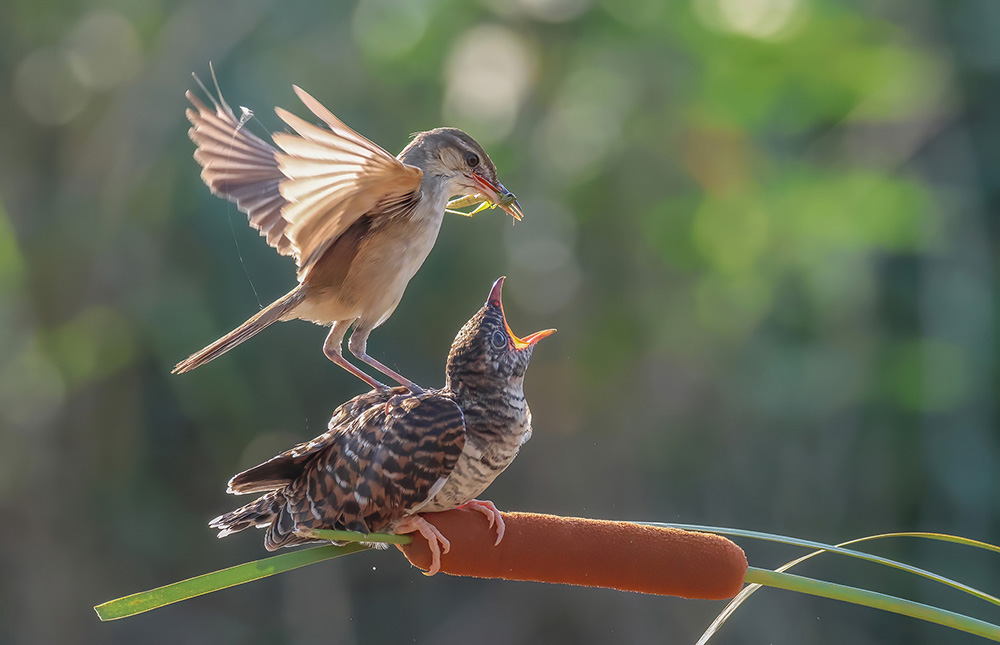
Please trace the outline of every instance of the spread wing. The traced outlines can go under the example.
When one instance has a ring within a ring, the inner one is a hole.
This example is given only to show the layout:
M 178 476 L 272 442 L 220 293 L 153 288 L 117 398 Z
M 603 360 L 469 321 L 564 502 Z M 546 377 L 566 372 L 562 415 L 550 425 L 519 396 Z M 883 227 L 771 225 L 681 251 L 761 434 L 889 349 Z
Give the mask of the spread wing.
M 275 113 L 297 133 L 277 133 L 273 135 L 274 142 L 284 151 L 277 155 L 278 166 L 286 179 L 280 183 L 280 192 L 286 203 L 280 215 L 288 222 L 286 233 L 295 247 L 300 279 L 329 246 L 354 222 L 380 205 L 399 203 L 419 191 L 422 174 L 420 169 L 401 162 L 379 146 L 351 129 L 302 89 L 295 85 L 294 90 L 306 106 L 330 128 L 317 127 L 280 108 Z
M 187 108 L 186 115 L 192 125 L 188 134 L 197 147 L 193 157 L 202 167 L 201 177 L 213 193 L 236 203 L 238 208 L 248 215 L 249 222 L 281 255 L 294 255 L 293 242 L 284 234 L 288 222 L 280 215 L 284 200 L 279 191 L 279 184 L 284 178 L 276 160 L 277 149 L 253 134 L 239 121 L 220 93 L 217 99 L 210 95 L 214 110 L 203 103 L 189 90 L 186 96 L 194 108 Z
M 329 129 L 318 127 L 280 108 L 275 111 L 295 132 L 274 133 L 273 138 L 280 150 L 252 134 L 237 118 L 220 93 L 218 99 L 210 96 L 214 110 L 205 105 L 189 91 L 186 96 L 193 106 L 185 112 L 193 125 L 188 134 L 197 146 L 194 157 L 202 167 L 202 178 L 214 193 L 236 203 L 239 209 L 247 214 L 251 226 L 257 229 L 278 252 L 296 258 L 300 281 L 324 251 L 358 219 L 384 206 L 405 203 L 418 195 L 422 172 L 419 168 L 402 163 L 382 148 L 348 127 L 311 96 L 297 87 L 293 87 L 301 100 Z

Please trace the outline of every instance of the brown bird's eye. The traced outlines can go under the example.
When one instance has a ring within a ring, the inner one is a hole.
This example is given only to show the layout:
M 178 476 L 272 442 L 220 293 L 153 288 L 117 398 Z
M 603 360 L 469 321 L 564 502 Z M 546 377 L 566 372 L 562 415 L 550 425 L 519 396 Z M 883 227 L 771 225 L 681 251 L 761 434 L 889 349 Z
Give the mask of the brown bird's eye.
M 477 167 L 480 162 L 480 160 L 478 156 L 474 153 L 469 152 L 471 153 L 467 153 L 465 158 L 467 165 L 471 168 Z
M 506 348 L 508 346 L 508 342 L 505 334 L 501 330 L 497 330 L 492 333 L 491 339 L 491 344 L 493 348 L 498 350 Z

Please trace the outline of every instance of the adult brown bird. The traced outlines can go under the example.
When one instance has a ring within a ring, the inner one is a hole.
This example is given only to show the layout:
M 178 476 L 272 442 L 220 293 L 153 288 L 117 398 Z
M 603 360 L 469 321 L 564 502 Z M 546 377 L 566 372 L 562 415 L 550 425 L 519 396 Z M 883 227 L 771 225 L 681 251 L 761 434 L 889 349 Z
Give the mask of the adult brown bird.
M 219 538 L 252 526 L 266 528 L 265 547 L 269 550 L 318 540 L 312 529 L 338 529 L 364 532 L 421 533 L 429 542 L 433 560 L 429 574 L 439 571 L 441 552 L 449 552 L 449 541 L 421 513 L 470 506 L 485 513 L 497 528 L 497 545 L 503 539 L 504 522 L 492 502 L 475 500 L 510 463 L 531 434 L 531 415 L 523 392 L 523 379 L 536 342 L 554 332 L 553 328 L 518 339 L 506 323 L 501 300 L 502 278 L 496 282 L 485 305 L 458 332 L 447 359 L 445 388 L 411 396 L 405 388 L 374 390 L 350 400 L 335 411 L 326 433 L 230 479 L 228 493 L 266 493 L 255 501 L 210 521 L 210 526 L 220 529 Z
M 467 134 L 455 128 L 440 128 L 416 134 L 397 158 L 348 127 L 305 91 L 293 85 L 301 101 L 328 127 L 321 129 L 278 107 L 275 113 L 296 132 L 273 133 L 274 147 L 248 131 L 223 98 L 216 85 L 218 100 L 209 93 L 214 109 L 210 109 L 189 91 L 186 95 L 194 107 L 185 113 L 192 124 L 189 135 L 198 147 L 193 156 L 203 168 L 201 176 L 213 193 L 233 201 L 271 246 L 283 255 L 292 255 L 298 267 L 299 285 L 231 332 L 175 366 L 173 373 L 184 373 L 210 361 L 280 320 L 303 319 L 331 327 L 323 348 L 327 357 L 376 389 L 386 387 L 347 360 L 342 353 L 343 336 L 354 325 L 347 347 L 355 357 L 416 393 L 421 388 L 367 354 L 367 336 L 393 313 L 408 283 L 432 249 L 450 198 L 458 195 L 462 204 L 478 202 L 502 208 L 518 221 L 523 214 L 513 195 L 499 182 L 495 166 L 481 146 Z

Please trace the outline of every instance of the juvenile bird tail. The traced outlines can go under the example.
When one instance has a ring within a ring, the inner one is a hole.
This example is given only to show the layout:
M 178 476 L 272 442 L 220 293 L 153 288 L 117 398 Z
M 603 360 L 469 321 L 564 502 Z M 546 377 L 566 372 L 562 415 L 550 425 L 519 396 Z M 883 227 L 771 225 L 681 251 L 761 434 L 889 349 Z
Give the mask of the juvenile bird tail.
M 296 288 L 261 311 L 240 326 L 223 337 L 177 364 L 171 372 L 176 374 L 190 371 L 216 358 L 255 335 L 272 324 L 281 320 L 295 308 L 304 298 L 301 285 Z
M 286 508 L 287 500 L 282 490 L 275 490 L 238 509 L 215 518 L 208 525 L 219 530 L 218 538 L 222 538 L 251 527 L 267 528 L 264 543 L 266 550 L 273 551 L 282 547 L 317 541 L 322 541 L 300 533 L 300 528 Z
M 215 518 L 209 522 L 209 526 L 220 530 L 218 537 L 224 537 L 251 527 L 260 527 L 269 526 L 279 514 L 285 500 L 280 491 L 275 490 L 240 508 Z

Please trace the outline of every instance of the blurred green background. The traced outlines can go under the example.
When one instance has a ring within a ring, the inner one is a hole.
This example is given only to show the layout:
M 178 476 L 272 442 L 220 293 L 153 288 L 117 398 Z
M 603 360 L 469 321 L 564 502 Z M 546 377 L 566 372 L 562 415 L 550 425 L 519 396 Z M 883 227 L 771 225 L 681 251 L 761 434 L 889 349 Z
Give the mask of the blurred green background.
M 171 365 L 230 329 L 294 285 L 293 264 L 267 247 L 233 206 L 208 194 L 191 155 L 183 94 L 213 61 L 227 100 L 255 110 L 259 135 L 281 127 L 272 105 L 308 115 L 290 89 L 299 83 L 355 129 L 396 153 L 412 132 L 441 125 L 463 126 L 486 147 L 528 216 L 514 228 L 500 211 L 446 219 L 437 245 L 391 320 L 371 336 L 371 353 L 421 383 L 440 385 L 449 340 L 505 273 L 508 319 L 518 334 L 556 326 L 560 332 L 539 345 L 526 380 L 535 436 L 487 495 L 502 508 L 608 518 L 729 525 L 833 542 L 885 531 L 932 529 L 1000 543 L 1000 435 L 997 424 L 997 205 L 1000 198 L 1000 4 L 990 0 L 841 2 L 830 0 L 435 0 L 328 3 L 258 0 L 220 2 L 5 0 L 0 6 L 0 409 L 0 643 L 519 643 L 692 642 L 722 605 L 565 587 L 422 576 L 393 551 L 356 555 L 111 624 L 98 623 L 92 604 L 265 555 L 258 531 L 217 540 L 206 521 L 242 501 L 224 494 L 227 477 L 325 429 L 326 419 L 362 385 L 322 357 L 323 330 L 301 321 L 280 325 L 192 375 L 169 376 Z M 777 591 L 764 591 L 727 625 L 717 643 L 980 643 L 913 620 Z M 801 572 L 896 593 L 1000 622 L 999 610 L 883 570 L 828 558 L 811 561 Z M 899 541 L 872 547 L 998 593 L 1000 560 L 954 548 Z M 776 566 L 799 553 L 741 541 L 755 566 Z

